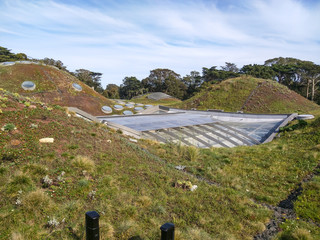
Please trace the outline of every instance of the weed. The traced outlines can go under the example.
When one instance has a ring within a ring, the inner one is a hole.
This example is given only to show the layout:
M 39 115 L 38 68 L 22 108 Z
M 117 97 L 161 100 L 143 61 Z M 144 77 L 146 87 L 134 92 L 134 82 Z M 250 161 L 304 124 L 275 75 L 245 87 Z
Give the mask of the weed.
M 186 152 L 186 156 L 187 160 L 192 161 L 197 161 L 199 158 L 200 154 L 199 149 L 193 146 L 189 146 L 188 148 L 187 146 Z
M 55 206 L 47 194 L 42 191 L 42 190 L 39 189 L 32 192 L 29 192 L 22 200 L 23 203 L 22 206 L 25 211 L 31 213 L 36 213 L 47 212 Z
M 42 179 L 43 187 L 46 188 L 52 185 L 53 184 L 53 180 L 47 175 Z
M 78 147 L 80 146 L 76 144 L 72 144 L 68 146 L 68 149 L 73 150 L 80 148 Z
M 8 123 L 4 125 L 1 129 L 3 131 L 8 131 L 9 132 L 14 130 L 17 129 L 15 125 L 11 123 Z

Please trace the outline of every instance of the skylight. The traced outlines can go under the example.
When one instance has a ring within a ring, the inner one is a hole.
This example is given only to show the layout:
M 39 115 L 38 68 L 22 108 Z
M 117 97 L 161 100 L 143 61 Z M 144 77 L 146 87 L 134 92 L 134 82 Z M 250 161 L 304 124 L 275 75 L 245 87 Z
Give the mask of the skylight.
M 78 84 L 77 83 L 73 83 L 72 86 L 76 91 L 82 91 L 82 87 Z
M 24 90 L 28 90 L 31 91 L 35 89 L 36 87 L 35 83 L 34 83 L 31 81 L 24 81 L 21 85 L 21 86 Z

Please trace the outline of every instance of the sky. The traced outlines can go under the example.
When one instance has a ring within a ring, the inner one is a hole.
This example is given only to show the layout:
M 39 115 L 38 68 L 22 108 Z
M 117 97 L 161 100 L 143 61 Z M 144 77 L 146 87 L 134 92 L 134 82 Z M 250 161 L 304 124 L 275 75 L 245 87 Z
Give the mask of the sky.
M 320 64 L 320 0 L 130 0 L 0 0 L 0 46 L 8 48 L 14 53 L 22 52 L 33 58 L 52 58 L 62 61 L 71 72 L 81 68 L 103 73 L 101 82 L 103 87 L 112 83 L 120 85 L 125 77 L 135 76 L 140 80 L 148 76 L 151 70 L 158 68 L 169 68 L 184 77 L 192 71 L 202 72 L 202 67 L 224 66 L 226 62 L 235 63 L 239 68 L 247 64 L 263 64 L 265 60 L 277 57 L 292 57 Z

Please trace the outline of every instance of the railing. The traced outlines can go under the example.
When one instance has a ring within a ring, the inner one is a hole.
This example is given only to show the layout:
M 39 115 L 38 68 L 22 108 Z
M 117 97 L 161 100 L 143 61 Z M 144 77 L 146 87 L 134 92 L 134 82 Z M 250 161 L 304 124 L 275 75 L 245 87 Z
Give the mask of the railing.
M 100 215 L 95 211 L 89 211 L 85 213 L 86 240 L 98 240 L 100 239 L 99 228 L 99 221 Z M 174 240 L 174 233 L 175 227 L 173 223 L 165 223 L 160 227 L 161 233 L 161 240 Z

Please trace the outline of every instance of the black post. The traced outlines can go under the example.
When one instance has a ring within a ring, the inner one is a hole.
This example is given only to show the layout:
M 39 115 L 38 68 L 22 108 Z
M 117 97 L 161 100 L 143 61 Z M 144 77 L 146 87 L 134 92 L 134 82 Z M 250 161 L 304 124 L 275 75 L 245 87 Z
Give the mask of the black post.
M 100 215 L 95 211 L 89 211 L 85 214 L 86 232 L 86 240 L 99 240 L 99 219 Z
M 167 223 L 163 224 L 160 228 L 161 232 L 161 240 L 174 240 L 174 231 L 175 227 L 173 223 Z

